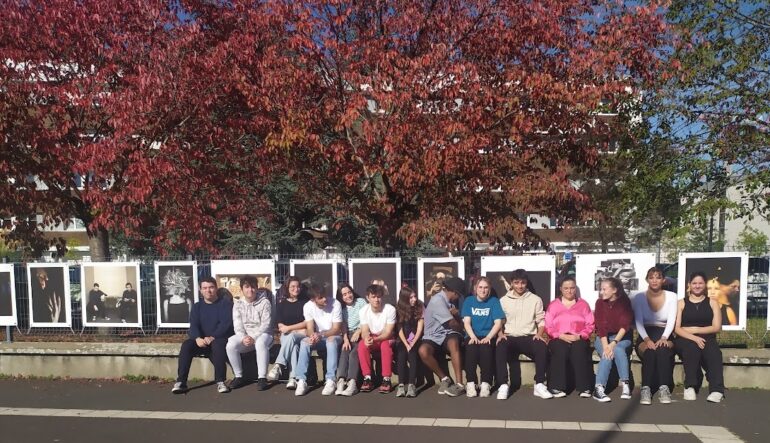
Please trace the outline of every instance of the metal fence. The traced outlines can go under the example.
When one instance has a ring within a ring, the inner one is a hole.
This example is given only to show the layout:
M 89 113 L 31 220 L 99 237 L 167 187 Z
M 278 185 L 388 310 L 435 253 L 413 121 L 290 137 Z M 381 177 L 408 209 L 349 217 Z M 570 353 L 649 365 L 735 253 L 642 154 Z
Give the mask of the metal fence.
M 142 308 L 142 328 L 126 327 L 82 327 L 82 307 L 81 270 L 78 264 L 69 264 L 72 317 L 72 328 L 30 327 L 30 304 L 27 280 L 27 269 L 24 263 L 14 264 L 15 290 L 18 326 L 12 329 L 10 337 L 6 328 L 0 328 L 1 340 L 48 342 L 55 341 L 125 342 L 176 342 L 181 340 L 187 330 L 176 328 L 158 328 L 157 319 L 155 261 L 192 260 L 197 261 L 198 277 L 211 276 L 211 259 L 259 259 L 270 258 L 275 260 L 276 287 L 281 286 L 289 275 L 291 259 L 314 259 L 329 258 L 338 260 L 338 284 L 348 283 L 348 258 L 401 257 L 401 282 L 415 289 L 418 283 L 417 254 L 401 255 L 397 253 L 362 254 L 321 252 L 314 254 L 285 254 L 259 253 L 244 255 L 193 257 L 153 257 L 124 258 L 128 261 L 140 261 L 140 289 Z M 747 306 L 747 331 L 722 332 L 718 339 L 723 346 L 746 347 L 766 347 L 770 341 L 767 331 L 767 274 L 758 278 L 749 278 L 749 293 L 758 294 Z M 480 274 L 482 256 L 493 255 L 485 251 L 464 251 L 453 256 L 464 256 L 466 281 Z M 445 252 L 420 251 L 419 257 L 435 257 L 446 256 Z

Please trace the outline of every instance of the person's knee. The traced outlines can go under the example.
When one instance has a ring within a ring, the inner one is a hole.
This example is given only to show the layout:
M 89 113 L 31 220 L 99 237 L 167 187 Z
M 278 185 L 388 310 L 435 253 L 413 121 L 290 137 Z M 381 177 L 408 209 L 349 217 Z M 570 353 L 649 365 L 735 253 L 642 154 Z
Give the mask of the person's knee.
M 420 357 L 423 361 L 427 360 L 432 357 L 433 351 L 430 345 L 424 344 L 418 349 L 418 353 Z

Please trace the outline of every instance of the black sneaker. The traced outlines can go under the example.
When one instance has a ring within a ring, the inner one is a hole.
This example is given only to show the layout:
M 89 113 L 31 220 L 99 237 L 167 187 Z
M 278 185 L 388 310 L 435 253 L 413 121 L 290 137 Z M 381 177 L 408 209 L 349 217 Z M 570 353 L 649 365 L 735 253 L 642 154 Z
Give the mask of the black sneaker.
M 235 377 L 230 383 L 230 389 L 237 389 L 242 387 L 247 383 L 240 377 Z
M 267 390 L 269 386 L 266 378 L 259 378 L 257 382 L 257 388 L 259 391 L 263 391 Z

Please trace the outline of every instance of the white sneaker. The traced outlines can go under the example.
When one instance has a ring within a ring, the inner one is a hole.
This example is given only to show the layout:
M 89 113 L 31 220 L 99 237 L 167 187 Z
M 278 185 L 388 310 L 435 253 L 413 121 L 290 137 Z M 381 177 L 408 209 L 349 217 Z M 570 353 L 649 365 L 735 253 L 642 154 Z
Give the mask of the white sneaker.
M 305 395 L 308 389 L 307 381 L 303 380 L 298 380 L 297 382 L 296 380 L 296 385 L 295 396 L 301 396 Z
M 537 383 L 534 387 L 533 393 L 534 395 L 543 399 L 549 399 L 553 398 L 553 394 L 551 394 L 545 384 L 541 383 Z
M 632 395 L 630 385 L 627 381 L 623 381 L 625 382 L 621 382 L 622 392 L 620 398 L 623 399 L 631 399 Z
M 485 398 L 490 396 L 491 392 L 491 387 L 490 383 L 482 382 L 480 388 L 479 398 L 480 397 Z
M 322 395 L 327 396 L 332 395 L 335 391 L 336 387 L 336 383 L 332 380 L 331 379 L 327 379 L 325 383 L 324 387 L 322 391 Z
M 297 381 L 295 378 L 291 377 L 287 382 L 286 387 L 287 389 L 292 390 L 296 389 L 297 385 Z
M 694 401 L 697 400 L 697 395 L 695 389 L 691 387 L 684 389 L 684 391 L 683 396 L 684 400 L 690 401 Z
M 342 393 L 343 396 L 350 397 L 356 394 L 358 391 L 357 383 L 355 379 L 352 379 L 347 382 L 347 386 L 346 387 Z
M 220 381 L 221 382 L 217 382 L 217 391 L 220 393 L 226 393 L 230 392 L 230 389 L 224 382 Z
M 345 379 L 341 378 L 337 381 L 336 385 L 336 389 L 334 393 L 337 397 L 338 396 L 342 395 L 346 387 L 346 383 Z
M 280 364 L 275 363 L 271 368 L 268 373 L 266 377 L 269 381 L 275 381 L 279 380 L 281 373 L 281 368 Z
M 724 394 L 720 392 L 711 392 L 707 398 L 708 403 L 709 402 L 716 403 L 720 403 L 724 398 Z
M 509 394 L 509 388 L 508 384 L 502 384 L 498 389 L 496 398 L 499 400 L 505 400 L 508 398 Z
M 466 395 L 468 398 L 472 398 L 477 397 L 478 394 L 477 391 L 475 382 L 468 382 L 466 385 Z

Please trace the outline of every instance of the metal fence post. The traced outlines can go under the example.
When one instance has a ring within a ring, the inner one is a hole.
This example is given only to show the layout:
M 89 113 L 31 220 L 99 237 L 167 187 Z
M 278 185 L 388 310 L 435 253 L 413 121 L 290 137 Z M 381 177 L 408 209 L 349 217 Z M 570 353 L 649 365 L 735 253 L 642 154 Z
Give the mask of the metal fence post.
M 13 330 L 12 326 L 6 326 L 6 343 L 10 343 L 9 344 L 13 342 Z

